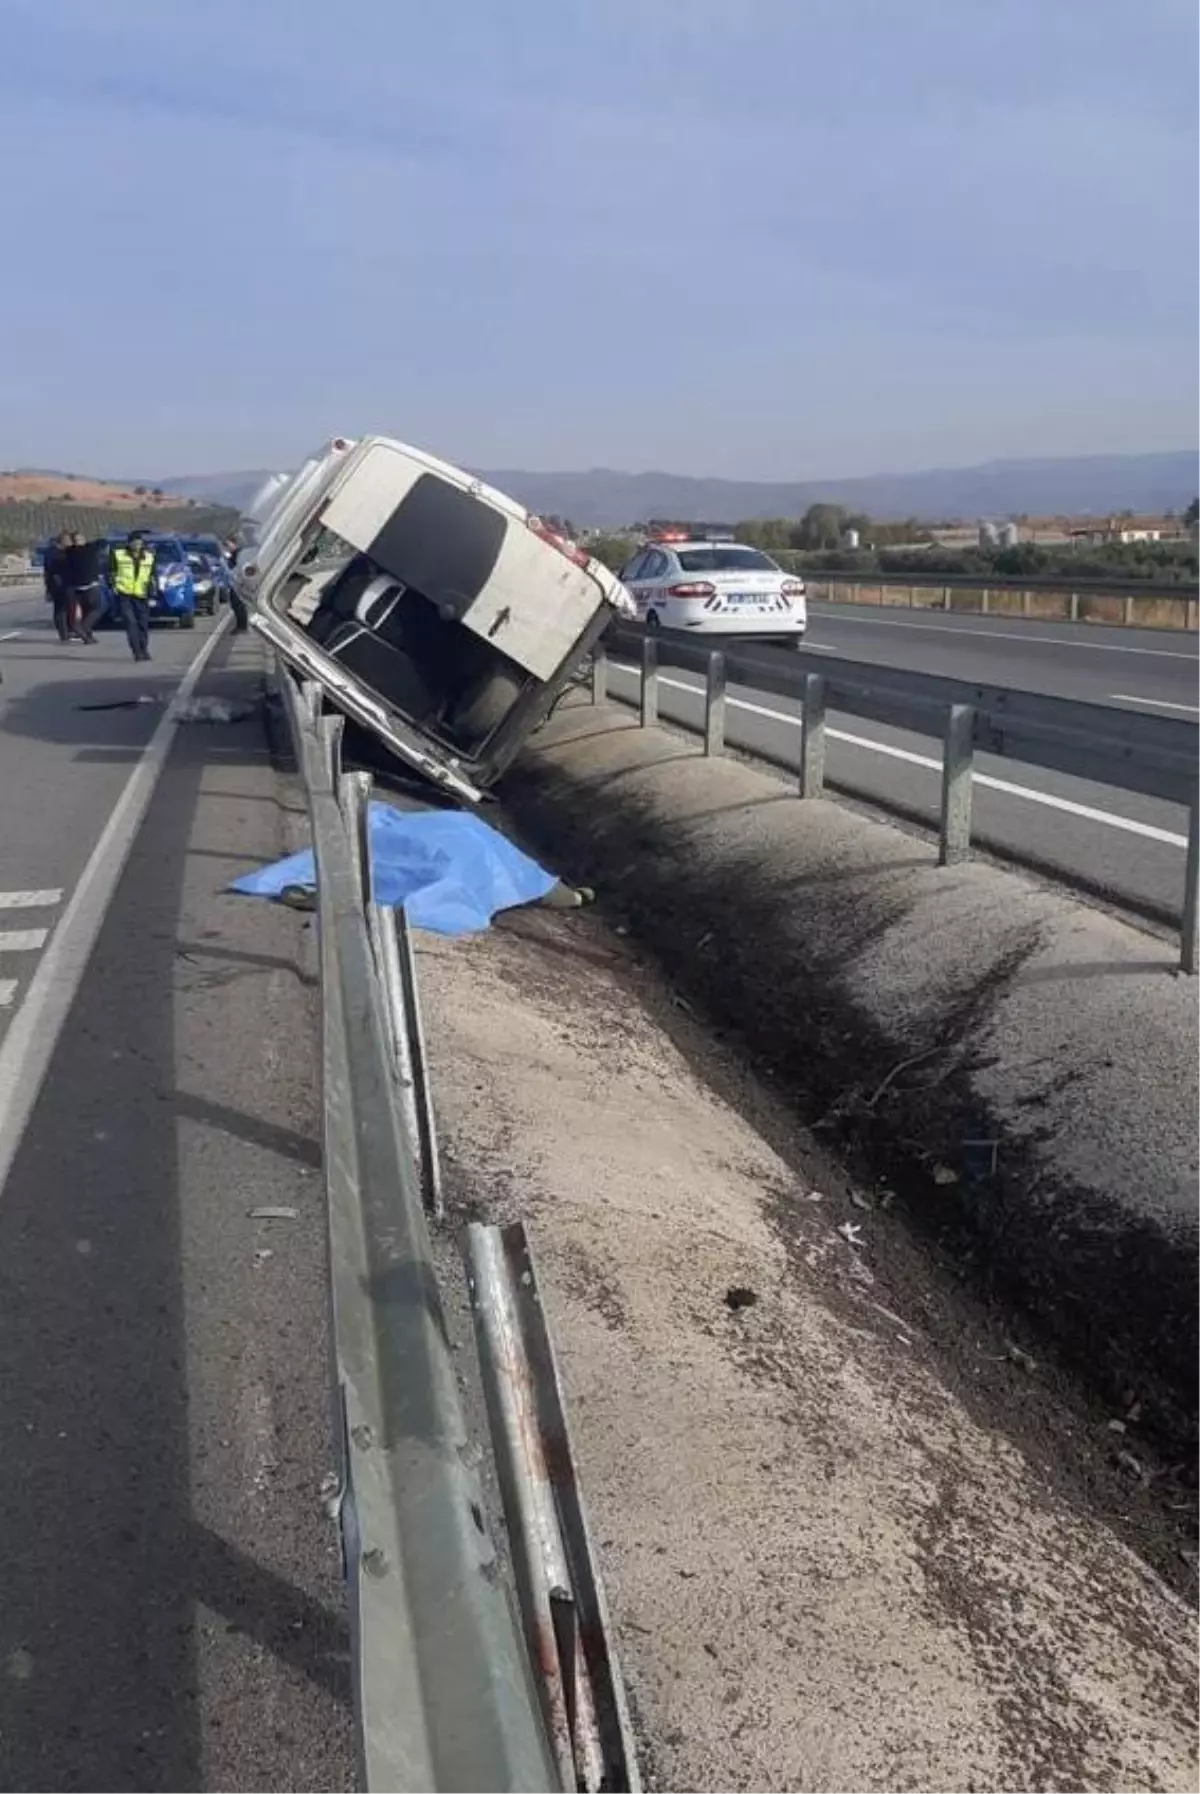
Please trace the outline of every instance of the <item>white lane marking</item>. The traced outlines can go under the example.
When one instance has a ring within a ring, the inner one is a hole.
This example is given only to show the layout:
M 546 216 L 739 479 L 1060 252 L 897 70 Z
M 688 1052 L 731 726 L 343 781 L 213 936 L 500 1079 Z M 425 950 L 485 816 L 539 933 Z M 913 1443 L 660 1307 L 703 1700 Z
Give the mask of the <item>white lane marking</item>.
M 178 728 L 177 713 L 196 686 L 209 659 L 232 619 L 227 614 L 203 643 L 186 672 L 148 744 L 126 782 L 78 882 L 49 947 L 44 954 L 0 1046 L 0 1193 L 5 1183 L 119 879 Z
M 16 639 L 21 635 L 22 631 L 19 629 L 13 629 L 0 634 L 0 641 L 6 641 Z
M 1200 713 L 1200 706 L 1182 704 L 1149 697 L 1143 697 L 1130 694 L 1109 694 L 1111 701 L 1138 704 L 1195 714 Z
M 42 929 L 0 931 L 0 954 L 40 950 L 48 937 L 49 929 Z
M 1170 846 L 1186 850 L 1188 837 L 1173 832 L 982 773 L 975 773 L 973 783 L 984 787 Z M 831 728 L 826 731 L 827 737 L 895 759 L 941 773 L 941 760 L 856 735 Z M 801 718 L 736 698 L 727 698 L 729 706 L 800 728 Z M 703 687 L 660 675 L 660 683 L 699 696 L 703 695 Z M 633 669 L 617 666 L 613 670 L 634 676 Z
M 11 1007 L 17 988 L 17 980 L 13 979 L 0 980 L 0 1010 Z
M 61 889 L 0 892 L 0 910 L 12 909 L 53 907 L 61 901 L 63 894 Z
M 839 615 L 834 608 L 816 612 L 823 620 L 855 624 L 887 626 L 932 631 L 965 637 L 969 640 L 987 638 L 1015 642 L 1085 648 L 1091 650 L 1164 658 L 1195 659 L 1195 653 L 1153 649 L 1069 638 L 1056 638 L 1020 632 L 962 628 L 891 617 Z M 1080 625 L 1081 629 L 1090 629 L 1095 625 Z

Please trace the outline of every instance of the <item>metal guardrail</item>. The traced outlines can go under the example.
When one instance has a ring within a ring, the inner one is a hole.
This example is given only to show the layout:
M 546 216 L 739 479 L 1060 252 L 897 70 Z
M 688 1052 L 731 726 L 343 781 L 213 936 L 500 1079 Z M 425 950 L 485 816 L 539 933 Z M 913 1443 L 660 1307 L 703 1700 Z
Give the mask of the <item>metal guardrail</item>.
M 1181 969 L 1196 973 L 1200 824 L 1196 724 L 1067 699 L 1022 692 L 891 667 L 748 643 L 716 651 L 680 633 L 623 625 L 609 632 L 608 646 L 640 667 L 638 706 L 643 727 L 658 720 L 658 668 L 664 664 L 705 675 L 705 753 L 720 754 L 724 745 L 725 690 L 728 679 L 758 691 L 793 698 L 801 704 L 799 796 L 818 799 L 824 791 L 826 714 L 829 709 L 940 739 L 943 747 L 939 856 L 941 865 L 961 864 L 970 855 L 973 757 L 979 751 L 1188 807 L 1189 823 L 1182 915 Z M 606 644 L 600 644 L 593 659 L 592 696 L 595 703 L 607 696 Z
M 468 1437 L 431 1255 L 426 1213 L 441 1214 L 441 1176 L 414 956 L 404 913 L 372 901 L 369 828 L 371 776 L 341 769 L 342 716 L 322 714 L 323 690 L 280 668 L 279 683 L 308 803 L 316 862 L 321 974 L 324 1140 L 331 1290 L 334 1417 L 340 1462 L 331 1509 L 339 1521 L 352 1618 L 353 1677 L 362 1785 L 392 1794 L 410 1790 L 639 1790 L 636 1754 L 599 1576 L 594 1562 L 554 1356 L 524 1227 L 471 1227 L 469 1259 L 480 1365 L 514 1565 L 520 1629 L 487 1525 L 482 1488 L 468 1464 Z
M 362 1784 L 369 1790 L 553 1790 L 561 1786 L 539 1695 L 486 1522 L 482 1490 L 468 1463 L 468 1436 L 431 1256 L 424 1201 L 437 1201 L 436 1152 L 416 1059 L 398 1076 L 394 1051 L 401 1033 L 412 1044 L 417 1036 L 404 986 L 405 944 L 389 932 L 392 914 L 370 904 L 367 817 L 370 776 L 340 770 L 341 717 L 322 717 L 319 688 L 297 685 L 285 671 L 279 681 L 308 801 L 317 868 L 322 1010 L 325 1175 L 327 1187 L 336 1435 L 340 1443 L 339 1490 L 331 1505 L 339 1516 L 351 1610 L 353 1674 Z

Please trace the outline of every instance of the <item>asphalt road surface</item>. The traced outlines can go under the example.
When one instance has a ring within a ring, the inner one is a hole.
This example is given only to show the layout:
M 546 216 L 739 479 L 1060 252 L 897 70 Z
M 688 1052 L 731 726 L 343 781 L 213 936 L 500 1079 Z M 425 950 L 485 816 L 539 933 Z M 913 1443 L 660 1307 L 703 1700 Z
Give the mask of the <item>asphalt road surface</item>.
M 845 606 L 812 606 L 806 648 L 841 657 L 1116 706 L 1186 721 L 1199 717 L 1197 635 Z M 1170 923 L 1181 913 L 1187 821 L 1184 808 L 985 754 L 976 757 L 973 831 L 979 845 L 1062 878 L 1117 904 Z M 826 776 L 833 787 L 923 824 L 935 827 L 940 805 L 940 744 L 928 737 L 831 712 Z M 725 733 L 729 745 L 789 765 L 799 762 L 799 702 L 730 685 Z M 698 727 L 703 717 L 702 681 L 692 673 L 664 667 L 660 675 L 660 714 L 663 720 Z M 612 695 L 630 699 L 636 690 L 637 674 L 612 667 Z
M 0 1787 L 10 1789 L 348 1788 L 353 1782 L 347 1634 L 335 1540 L 320 1495 L 331 1457 L 325 1328 L 324 1216 L 313 1056 L 316 1038 L 305 917 L 226 893 L 230 878 L 289 849 L 289 824 L 258 716 L 222 726 L 174 725 L 161 703 L 98 710 L 142 695 L 163 701 L 202 666 L 198 691 L 252 701 L 262 672 L 257 642 L 200 625 L 194 633 L 154 632 L 152 665 L 135 667 L 121 636 L 104 634 L 96 647 L 59 647 L 38 594 L 0 593 L 0 1542 Z

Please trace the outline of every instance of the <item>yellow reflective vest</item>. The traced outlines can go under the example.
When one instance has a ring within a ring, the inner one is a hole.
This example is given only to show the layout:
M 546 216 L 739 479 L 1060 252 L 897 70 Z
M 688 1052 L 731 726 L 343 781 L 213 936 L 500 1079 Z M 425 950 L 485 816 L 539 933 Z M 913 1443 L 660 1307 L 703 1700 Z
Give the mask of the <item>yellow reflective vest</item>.
M 148 596 L 151 583 L 155 556 L 151 550 L 144 548 L 141 555 L 136 557 L 127 547 L 113 549 L 111 558 L 112 584 L 116 596 L 144 599 Z

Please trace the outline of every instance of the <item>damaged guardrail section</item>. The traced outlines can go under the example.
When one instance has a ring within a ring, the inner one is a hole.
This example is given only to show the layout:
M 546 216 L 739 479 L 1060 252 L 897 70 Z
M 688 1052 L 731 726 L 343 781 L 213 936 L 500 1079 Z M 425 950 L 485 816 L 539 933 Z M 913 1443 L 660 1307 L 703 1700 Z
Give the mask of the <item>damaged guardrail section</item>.
M 327 1184 L 334 1385 L 342 1459 L 337 1497 L 351 1609 L 354 1693 L 363 1785 L 372 1790 L 552 1790 L 560 1786 L 536 1687 L 486 1522 L 480 1488 L 467 1463 L 468 1439 L 432 1261 L 422 1196 L 421 1139 L 410 1135 L 396 1083 L 388 980 L 372 951 L 365 824 L 369 777 L 340 771 L 341 717 L 321 717 L 319 689 L 299 686 L 284 672 L 279 680 L 308 800 L 317 868 L 322 1006 L 325 1171 Z M 424 1149 L 426 1193 L 436 1192 L 436 1171 Z M 419 1119 L 420 1097 L 406 1111 Z
M 482 1378 L 514 1567 L 520 1627 L 487 1525 L 482 1488 L 468 1465 L 468 1435 L 432 1260 L 426 1214 L 441 1214 L 441 1177 L 414 957 L 404 913 L 372 901 L 369 829 L 370 774 L 341 770 L 342 716 L 322 714 L 323 690 L 280 670 L 279 683 L 308 803 L 316 864 L 322 1005 L 324 1148 L 330 1262 L 334 1415 L 340 1460 L 331 1507 L 340 1525 L 352 1620 L 353 1683 L 363 1786 L 368 1790 L 638 1790 L 635 1748 L 571 1448 L 559 1379 L 524 1228 L 470 1227 L 470 1281 Z
M 969 858 L 972 828 L 972 784 L 975 753 L 982 752 L 1188 807 L 1189 823 L 1182 909 L 1180 967 L 1191 975 L 1198 970 L 1197 920 L 1200 885 L 1200 811 L 1195 724 L 1072 699 L 1041 695 L 797 650 L 777 651 L 745 642 L 714 650 L 679 632 L 616 626 L 593 653 L 591 694 L 597 704 L 607 697 L 607 655 L 640 668 L 637 706 L 643 728 L 658 722 L 658 670 L 663 664 L 705 676 L 704 752 L 713 755 L 723 750 L 727 682 L 799 701 L 802 712 L 798 778 L 801 798 L 820 798 L 825 786 L 826 714 L 831 710 L 940 739 L 943 747 L 939 855 L 941 865 L 953 866 Z

